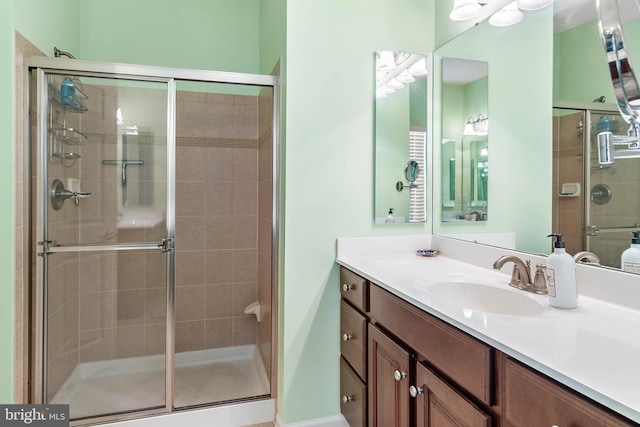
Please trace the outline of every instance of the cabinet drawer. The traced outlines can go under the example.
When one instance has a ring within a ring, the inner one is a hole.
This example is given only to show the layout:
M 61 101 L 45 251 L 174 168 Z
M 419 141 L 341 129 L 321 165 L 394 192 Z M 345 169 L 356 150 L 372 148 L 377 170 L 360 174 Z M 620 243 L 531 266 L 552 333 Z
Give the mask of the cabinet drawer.
M 365 317 L 343 300 L 341 300 L 341 352 L 344 357 L 362 379 L 366 379 L 367 343 L 367 321 Z
M 367 281 L 363 278 L 343 267 L 340 267 L 340 288 L 342 297 L 347 300 L 358 309 L 364 312 L 368 311 L 367 300 Z
M 349 366 L 342 357 L 340 363 L 340 386 L 341 412 L 351 427 L 366 427 L 366 386 Z
M 637 425 L 614 414 L 563 386 L 510 358 L 506 358 L 504 369 L 503 393 L 504 397 L 504 426 L 525 426 L 529 427 L 558 425 L 559 426 L 602 426 L 617 427 Z
M 493 387 L 491 371 L 493 351 L 491 347 L 464 333 L 393 295 L 373 284 L 370 289 L 370 317 L 395 335 L 427 360 L 429 364 L 445 375 L 455 384 L 471 393 L 489 406 L 493 405 Z

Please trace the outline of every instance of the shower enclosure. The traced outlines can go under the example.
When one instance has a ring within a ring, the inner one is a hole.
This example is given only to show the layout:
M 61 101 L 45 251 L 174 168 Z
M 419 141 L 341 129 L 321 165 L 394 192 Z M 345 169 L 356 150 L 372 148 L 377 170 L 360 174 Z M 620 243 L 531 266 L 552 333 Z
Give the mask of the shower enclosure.
M 602 265 L 620 268 L 620 255 L 629 245 L 632 230 L 640 229 L 637 189 L 640 182 L 637 159 L 617 159 L 611 164 L 599 163 L 597 136 L 598 132 L 609 129 L 615 134 L 625 134 L 629 125 L 622 119 L 616 105 L 596 103 L 586 103 L 576 104 L 567 103 L 557 105 L 554 109 L 554 167 L 553 228 L 564 235 L 568 253 L 575 254 L 584 250 L 597 254 Z
M 184 70 L 33 57 L 28 59 L 30 111 L 33 246 L 31 383 L 33 403 L 69 403 L 72 422 L 77 425 L 270 396 L 272 387 L 274 313 L 272 297 L 277 275 L 274 259 L 277 249 L 277 101 L 275 76 Z

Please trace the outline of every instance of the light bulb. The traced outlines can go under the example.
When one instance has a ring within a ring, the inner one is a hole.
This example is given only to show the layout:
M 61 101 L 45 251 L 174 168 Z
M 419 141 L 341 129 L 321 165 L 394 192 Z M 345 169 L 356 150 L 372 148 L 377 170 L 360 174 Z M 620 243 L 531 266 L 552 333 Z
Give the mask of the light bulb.
M 516 0 L 501 9 L 490 17 L 489 22 L 492 26 L 501 27 L 509 26 L 519 22 L 523 19 L 524 15 L 519 9 L 516 3 Z
M 396 78 L 399 82 L 407 84 L 407 83 L 411 83 L 415 81 L 415 78 L 406 70 L 404 70 L 401 74 L 396 77 Z
M 517 0 L 517 7 L 522 10 L 530 11 L 537 10 L 544 8 L 548 6 L 554 2 L 554 0 Z
M 426 58 L 421 58 L 421 59 L 412 65 L 407 69 L 408 73 L 414 76 L 427 75 L 428 71 L 426 63 Z
M 481 12 L 482 7 L 477 1 L 473 0 L 454 0 L 454 5 L 452 10 L 449 15 L 449 18 L 454 21 L 462 21 L 471 19 L 477 16 Z

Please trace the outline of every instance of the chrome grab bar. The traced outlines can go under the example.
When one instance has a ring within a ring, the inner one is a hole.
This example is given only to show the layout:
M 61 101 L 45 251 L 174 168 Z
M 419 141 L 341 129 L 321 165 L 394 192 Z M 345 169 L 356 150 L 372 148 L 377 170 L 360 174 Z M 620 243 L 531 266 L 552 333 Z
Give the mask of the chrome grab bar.
M 587 236 L 597 236 L 601 233 L 623 232 L 636 230 L 640 229 L 640 223 L 636 223 L 633 225 L 628 226 L 608 227 L 600 227 L 593 225 L 587 225 L 585 228 L 585 232 Z
M 146 250 L 144 249 L 152 250 L 157 249 L 165 251 L 169 249 L 167 244 L 170 239 L 164 239 L 160 242 L 138 243 L 108 244 L 71 245 L 60 245 L 55 243 L 55 241 L 47 247 L 47 252 L 50 253 L 86 252 L 105 251 L 116 251 L 139 250 Z

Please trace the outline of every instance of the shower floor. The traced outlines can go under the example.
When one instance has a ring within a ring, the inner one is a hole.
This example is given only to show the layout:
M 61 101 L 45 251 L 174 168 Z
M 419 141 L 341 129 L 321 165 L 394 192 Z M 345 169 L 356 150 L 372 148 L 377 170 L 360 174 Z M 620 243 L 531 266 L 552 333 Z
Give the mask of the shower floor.
M 104 415 L 128 411 L 161 407 L 165 405 L 165 379 L 164 356 L 151 356 L 85 363 L 78 365 L 71 375 L 52 399 L 51 403 L 68 403 L 70 407 L 70 415 L 72 419 Z M 269 381 L 262 361 L 255 345 L 242 346 L 187 352 L 176 354 L 175 369 L 175 407 L 181 407 L 226 401 L 269 394 Z

